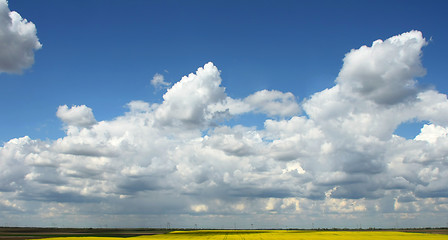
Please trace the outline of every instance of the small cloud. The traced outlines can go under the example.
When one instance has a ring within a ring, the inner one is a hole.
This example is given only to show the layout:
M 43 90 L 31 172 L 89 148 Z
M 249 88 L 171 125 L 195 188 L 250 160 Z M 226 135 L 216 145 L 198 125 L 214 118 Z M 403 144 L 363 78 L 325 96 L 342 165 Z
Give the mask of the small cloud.
M 162 74 L 156 73 L 153 77 L 151 81 L 151 84 L 157 89 L 166 88 L 172 84 L 168 82 L 165 82 L 164 76 Z
M 59 118 L 65 123 L 70 126 L 83 127 L 89 127 L 97 123 L 95 119 L 93 114 L 92 109 L 84 105 L 78 106 L 75 105 L 70 108 L 69 109 L 67 105 L 62 105 L 64 106 L 59 106 L 58 110 L 56 114 L 58 118 Z
M 137 101 L 132 101 L 127 104 L 128 109 L 129 107 L 130 113 L 134 113 L 147 112 L 151 110 L 149 103 L 143 101 L 135 100 Z

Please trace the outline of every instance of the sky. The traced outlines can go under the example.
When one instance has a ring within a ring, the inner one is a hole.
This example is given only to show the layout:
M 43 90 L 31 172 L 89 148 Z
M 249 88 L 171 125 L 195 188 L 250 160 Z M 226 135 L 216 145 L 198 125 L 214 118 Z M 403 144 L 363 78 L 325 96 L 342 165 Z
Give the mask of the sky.
M 113 227 L 254 228 L 343 228 L 446 227 L 448 223 L 448 89 L 446 66 L 448 34 L 444 26 L 448 21 L 446 1 L 245 1 L 37 0 L 0 0 L 0 191 L 0 226 Z

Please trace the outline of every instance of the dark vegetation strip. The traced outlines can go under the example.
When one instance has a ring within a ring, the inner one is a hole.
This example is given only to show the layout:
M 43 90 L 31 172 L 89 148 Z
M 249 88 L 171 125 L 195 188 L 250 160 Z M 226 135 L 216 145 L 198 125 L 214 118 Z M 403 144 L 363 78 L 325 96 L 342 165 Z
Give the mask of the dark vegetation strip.
M 140 228 L 136 229 L 100 228 L 44 228 L 22 227 L 0 227 L 0 240 L 10 240 L 35 239 L 39 238 L 62 237 L 122 237 L 122 238 L 138 236 L 145 235 L 164 234 L 169 232 L 172 230 L 162 229 L 142 229 Z

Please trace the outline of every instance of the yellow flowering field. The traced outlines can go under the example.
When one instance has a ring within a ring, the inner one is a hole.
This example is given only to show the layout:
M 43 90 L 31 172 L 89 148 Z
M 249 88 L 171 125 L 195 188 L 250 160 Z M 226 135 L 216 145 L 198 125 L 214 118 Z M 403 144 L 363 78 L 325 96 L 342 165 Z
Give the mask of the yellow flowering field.
M 275 240 L 358 240 L 429 240 L 448 239 L 448 235 L 436 234 L 414 233 L 410 233 L 386 231 L 314 231 L 270 230 L 199 230 L 197 231 L 175 231 L 167 234 L 151 235 L 144 235 L 135 237 L 125 238 L 131 240 Z M 88 240 L 121 240 L 124 238 L 106 237 L 65 237 L 63 238 L 48 238 L 48 240 L 73 240 L 77 239 Z

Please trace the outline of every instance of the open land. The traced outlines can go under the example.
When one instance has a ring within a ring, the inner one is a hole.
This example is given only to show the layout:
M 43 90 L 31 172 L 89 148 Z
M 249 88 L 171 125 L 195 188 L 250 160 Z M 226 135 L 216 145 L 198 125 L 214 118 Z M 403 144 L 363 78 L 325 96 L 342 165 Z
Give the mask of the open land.
M 0 227 L 0 240 L 12 240 L 35 239 L 47 238 L 64 237 L 120 237 L 118 238 L 141 236 L 147 235 L 164 234 L 169 232 L 173 230 L 162 229 L 132 228 L 133 229 L 127 228 L 122 229 L 116 228 L 49 228 L 15 227 Z
M 175 231 L 171 229 L 114 229 L 104 228 L 100 229 L 94 228 L 83 229 L 65 228 L 14 228 L 2 227 L 0 230 L 0 240 L 11 240 L 40 239 L 45 238 L 48 240 L 74 240 L 82 237 L 85 240 L 116 240 L 122 238 L 127 238 L 135 240 L 181 240 L 185 239 L 192 240 L 231 240 L 235 239 L 242 240 L 264 240 L 268 239 L 289 240 L 297 240 L 301 239 L 306 240 L 322 240 L 327 239 L 336 240 L 365 239 L 365 240 L 376 239 L 405 240 L 448 239 L 448 228 L 412 229 L 394 229 L 362 230 L 279 230 L 191 230 Z

